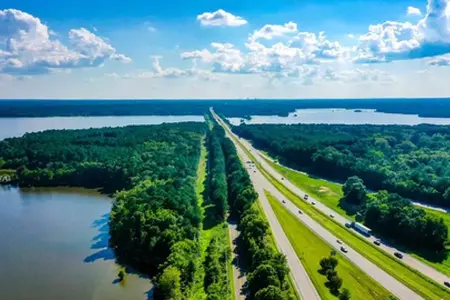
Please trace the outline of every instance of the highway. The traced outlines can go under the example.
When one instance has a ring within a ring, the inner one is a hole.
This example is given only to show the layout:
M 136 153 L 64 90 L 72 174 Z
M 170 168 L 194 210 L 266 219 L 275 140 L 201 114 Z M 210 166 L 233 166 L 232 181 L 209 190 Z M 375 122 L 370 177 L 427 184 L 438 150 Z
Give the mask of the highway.
M 285 201 L 284 205 L 302 222 L 320 237 L 339 252 L 341 245 L 336 242 L 337 238 L 306 214 L 299 214 L 296 206 L 285 198 L 255 167 L 251 167 L 247 165 L 251 179 L 255 188 L 258 193 L 265 212 L 267 216 L 277 242 L 285 247 L 292 248 L 277 219 L 267 200 L 263 191 L 267 190 L 279 201 Z M 421 297 L 354 250 L 346 245 L 348 252 L 343 254 L 357 266 L 366 273 L 377 281 L 392 293 L 401 299 L 421 299 Z M 292 271 L 296 270 L 293 262 L 298 259 L 293 249 L 287 251 L 281 247 L 283 253 L 287 256 L 289 265 Z M 231 139 L 235 145 L 239 155 L 243 161 L 249 161 L 251 160 L 240 146 L 232 139 Z M 214 116 L 221 126 L 227 126 L 215 114 Z M 298 281 L 298 284 L 305 285 L 305 281 Z M 231 138 L 229 129 L 225 133 Z M 303 299 L 314 299 L 309 297 L 302 296 Z M 281 176 L 277 176 L 281 182 Z M 260 157 L 258 158 L 263 161 Z
M 277 246 L 280 252 L 286 256 L 287 262 L 290 269 L 290 275 L 292 279 L 294 287 L 302 299 L 313 300 L 317 300 L 321 299 L 311 280 L 296 254 L 273 211 L 265 195 L 264 190 L 268 187 L 260 184 L 260 180 L 261 180 L 259 172 L 254 173 L 255 170 L 247 169 L 258 196 L 264 212 L 266 216 L 274 237 Z M 235 145 L 239 156 L 243 162 L 250 160 L 246 153 L 237 145 Z M 217 121 L 221 120 L 214 114 L 213 114 Z M 227 136 L 229 136 L 229 134 L 226 130 Z
M 256 160 L 265 171 L 269 173 L 287 188 L 302 199 L 306 193 L 281 175 L 268 164 L 262 157 L 259 151 L 254 148 L 247 140 L 241 138 L 240 142 L 252 153 Z M 422 273 L 437 282 L 443 285 L 445 281 L 450 281 L 450 277 L 440 272 L 432 267 L 405 253 L 402 253 L 403 257 L 402 261 L 406 264 Z M 315 208 L 321 211 L 327 215 L 334 215 L 334 220 L 343 225 L 351 221 L 322 203 L 317 199 L 314 198 L 309 195 L 308 203 L 315 202 Z M 392 255 L 396 252 L 401 252 L 401 251 L 387 244 L 383 243 L 382 239 L 378 238 L 376 236 L 366 237 L 369 241 L 373 242 L 376 240 L 381 240 L 381 246 L 374 246 Z

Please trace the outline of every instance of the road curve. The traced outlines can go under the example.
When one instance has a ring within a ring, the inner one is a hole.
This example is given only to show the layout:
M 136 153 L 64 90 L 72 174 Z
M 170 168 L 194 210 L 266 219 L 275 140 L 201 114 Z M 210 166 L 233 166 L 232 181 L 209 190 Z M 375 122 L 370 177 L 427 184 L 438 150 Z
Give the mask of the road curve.
M 336 243 L 337 238 L 306 214 L 298 214 L 298 208 L 284 197 L 255 167 L 251 167 L 249 173 L 253 183 L 258 193 L 265 212 L 268 216 L 269 222 L 272 228 L 272 222 L 277 224 L 280 230 L 274 231 L 275 238 L 279 238 L 278 234 L 287 239 L 280 225 L 263 192 L 264 189 L 268 191 L 279 201 L 284 200 L 284 205 L 301 221 L 320 237 L 340 252 L 341 245 Z M 395 295 L 401 299 L 406 299 L 410 300 L 417 299 L 422 299 L 421 297 L 367 259 L 351 248 L 347 246 L 348 252 L 343 254 L 362 270 L 377 281 Z M 241 158 L 245 161 L 251 160 L 236 142 L 232 139 Z M 226 126 L 218 117 L 214 114 L 219 123 L 223 126 Z M 231 133 L 227 127 L 225 127 L 228 137 Z M 294 251 L 293 255 L 298 259 Z M 276 178 L 281 178 L 279 174 Z M 305 299 L 311 299 L 303 297 L 301 297 Z M 259 157 L 260 160 L 264 160 Z

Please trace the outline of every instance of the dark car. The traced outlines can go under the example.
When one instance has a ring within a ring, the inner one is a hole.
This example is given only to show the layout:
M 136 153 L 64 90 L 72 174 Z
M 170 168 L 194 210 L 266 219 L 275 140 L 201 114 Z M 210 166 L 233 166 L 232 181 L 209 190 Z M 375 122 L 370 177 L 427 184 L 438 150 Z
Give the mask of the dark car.
M 308 200 L 309 197 L 306 193 L 304 196 L 304 200 Z
M 397 258 L 402 259 L 403 258 L 403 254 L 402 254 L 399 252 L 395 252 L 394 254 Z
M 302 214 L 302 211 L 300 210 L 297 211 L 299 212 L 297 213 Z
M 345 223 L 345 225 L 347 228 L 351 228 L 352 227 L 351 223 L 347 223 L 349 222 Z
M 450 287 L 450 282 L 446 282 L 448 281 L 444 282 L 444 285 L 448 287 Z
M 348 251 L 346 247 L 342 246 L 341 246 L 340 250 L 345 253 L 349 252 Z
M 282 203 L 285 204 L 287 202 L 284 200 L 282 200 Z
M 374 244 L 378 246 L 381 245 L 381 241 L 380 240 L 376 240 L 375 239 Z

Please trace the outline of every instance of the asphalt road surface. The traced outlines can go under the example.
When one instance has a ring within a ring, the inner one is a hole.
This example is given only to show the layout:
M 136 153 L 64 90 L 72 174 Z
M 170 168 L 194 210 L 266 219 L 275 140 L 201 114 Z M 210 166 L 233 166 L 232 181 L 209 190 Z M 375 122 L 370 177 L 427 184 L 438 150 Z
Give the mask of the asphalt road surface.
M 295 271 L 295 265 L 293 262 L 298 259 L 279 223 L 264 194 L 263 190 L 267 190 L 279 201 L 285 201 L 285 205 L 294 215 L 314 232 L 338 251 L 342 245 L 337 243 L 337 238 L 321 226 L 321 225 L 305 214 L 299 214 L 296 206 L 288 200 L 258 171 L 256 167 L 251 167 L 247 165 L 249 168 L 249 173 L 254 186 L 258 193 L 265 212 L 267 216 L 276 240 L 280 244 L 290 249 L 287 251 L 281 247 L 282 251 L 287 257 L 291 271 Z M 377 281 L 395 295 L 401 299 L 421 299 L 421 297 L 384 271 L 351 248 L 345 245 L 349 252 L 343 254 L 362 270 Z M 238 153 L 244 162 L 251 160 L 235 141 L 232 139 L 238 151 Z M 254 149 L 252 151 L 256 159 L 267 166 L 263 159 L 257 155 Z M 281 180 L 281 176 L 275 172 L 272 168 L 269 168 L 276 174 L 270 173 Z M 296 281 L 297 284 L 301 285 L 301 287 L 305 286 L 305 281 Z M 314 299 L 309 297 L 302 296 L 303 299 Z M 302 267 L 303 271 L 310 282 L 311 281 Z M 289 183 L 288 188 L 296 187 Z M 224 123 L 219 119 L 220 124 L 224 127 Z M 227 135 L 230 136 L 230 132 L 226 130 Z M 316 206 L 321 204 L 316 200 Z M 251 146 L 246 142 L 245 147 Z M 307 286 L 306 291 L 311 289 Z M 300 194 L 303 198 L 304 193 Z M 282 181 L 285 184 L 286 179 Z M 337 214 L 333 212 L 337 218 Z M 268 171 L 269 169 L 263 168 Z M 323 205 L 327 210 L 327 207 Z
M 445 281 L 450 281 L 450 277 L 442 273 L 417 259 L 407 254 L 396 248 L 384 243 L 382 239 L 375 236 L 365 237 L 372 242 L 379 240 L 381 244 L 378 248 L 392 255 L 396 252 L 400 252 L 404 255 L 402 261 L 406 264 L 420 272 L 426 276 L 443 285 Z M 262 157 L 259 151 L 254 148 L 249 142 L 241 138 L 240 141 L 252 154 L 265 171 L 269 173 L 282 184 L 302 199 L 303 199 L 306 193 L 290 182 L 270 166 Z M 327 215 L 333 215 L 335 220 L 339 223 L 343 225 L 352 221 L 339 214 L 313 197 L 309 196 L 308 202 L 315 202 L 315 208 L 321 211 Z

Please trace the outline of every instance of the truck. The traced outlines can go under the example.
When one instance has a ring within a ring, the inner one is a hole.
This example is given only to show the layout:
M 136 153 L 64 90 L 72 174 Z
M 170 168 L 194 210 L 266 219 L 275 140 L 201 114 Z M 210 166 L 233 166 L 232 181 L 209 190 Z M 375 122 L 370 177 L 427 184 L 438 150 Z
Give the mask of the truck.
M 372 232 L 372 230 L 371 229 L 367 227 L 362 224 L 356 222 L 352 222 L 351 225 L 351 227 L 355 229 L 355 230 L 368 237 L 370 237 Z

